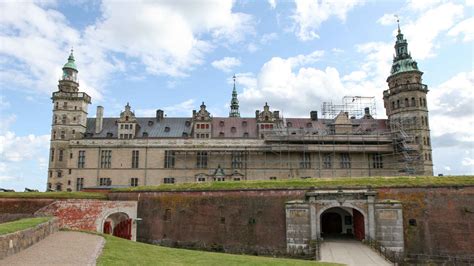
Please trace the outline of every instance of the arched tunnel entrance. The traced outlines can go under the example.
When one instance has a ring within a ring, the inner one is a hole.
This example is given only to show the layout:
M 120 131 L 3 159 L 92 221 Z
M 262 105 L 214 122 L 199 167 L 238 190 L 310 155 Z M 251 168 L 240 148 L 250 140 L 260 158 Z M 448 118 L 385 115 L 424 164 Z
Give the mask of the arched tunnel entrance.
M 126 239 L 132 240 L 132 220 L 126 213 L 120 212 L 115 212 L 117 213 L 110 214 L 105 220 L 103 226 L 103 233 L 105 234 L 109 234 Z
M 326 210 L 320 215 L 321 231 L 321 237 L 326 238 L 354 238 L 362 241 L 365 237 L 365 232 L 364 217 L 362 213 L 357 210 L 353 208 L 347 207 L 334 207 Z

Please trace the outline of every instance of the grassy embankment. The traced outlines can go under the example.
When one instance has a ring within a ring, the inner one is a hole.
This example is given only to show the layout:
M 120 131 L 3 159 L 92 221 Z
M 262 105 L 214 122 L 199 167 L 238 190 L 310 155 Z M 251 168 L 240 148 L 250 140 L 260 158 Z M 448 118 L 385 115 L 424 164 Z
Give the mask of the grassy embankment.
M 233 181 L 219 182 L 188 183 L 174 184 L 165 184 L 157 186 L 145 186 L 130 188 L 121 188 L 113 189 L 113 191 L 163 191 L 186 190 L 224 190 L 247 189 L 264 189 L 305 188 L 335 188 L 340 187 L 349 188 L 363 188 L 370 186 L 374 188 L 381 187 L 422 187 L 454 185 L 462 186 L 463 185 L 474 185 L 474 176 L 452 176 L 436 177 L 432 176 L 412 177 L 403 176 L 401 177 L 364 177 L 342 178 L 314 178 L 302 179 L 296 178 L 292 179 L 272 180 Z
M 328 263 L 291 259 L 273 258 L 269 257 L 242 255 L 238 255 L 210 252 L 171 248 L 130 241 L 107 235 L 103 235 L 107 241 L 97 262 L 98 265 L 339 265 Z
M 52 217 L 38 217 L 34 218 L 28 218 L 22 219 L 15 221 L 3 223 L 0 223 L 0 235 L 8 234 L 11 233 L 34 227 L 42 223 L 48 222 L 51 218 Z
M 102 193 L 82 192 L 0 192 L 0 198 L 33 198 L 54 199 L 107 199 L 107 195 Z

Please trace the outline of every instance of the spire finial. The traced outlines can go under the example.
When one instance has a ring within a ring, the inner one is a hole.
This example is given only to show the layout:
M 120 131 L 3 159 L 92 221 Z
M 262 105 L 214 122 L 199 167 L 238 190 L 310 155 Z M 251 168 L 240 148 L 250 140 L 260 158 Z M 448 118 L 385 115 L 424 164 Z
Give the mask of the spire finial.
M 395 14 L 394 17 L 395 15 L 398 26 L 398 33 L 400 34 L 401 33 L 399 20 L 399 16 Z

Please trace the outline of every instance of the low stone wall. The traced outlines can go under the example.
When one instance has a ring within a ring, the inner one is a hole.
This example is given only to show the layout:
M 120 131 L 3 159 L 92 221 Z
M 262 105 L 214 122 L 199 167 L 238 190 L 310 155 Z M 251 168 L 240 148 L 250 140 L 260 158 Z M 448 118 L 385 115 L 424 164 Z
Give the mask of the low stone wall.
M 50 235 L 51 234 L 57 232 L 59 229 L 58 219 L 54 218 L 46 222 L 38 225 L 34 227 L 12 233 L 3 235 L 0 235 L 0 260 L 8 256 L 12 255 L 21 251 L 29 247 Z

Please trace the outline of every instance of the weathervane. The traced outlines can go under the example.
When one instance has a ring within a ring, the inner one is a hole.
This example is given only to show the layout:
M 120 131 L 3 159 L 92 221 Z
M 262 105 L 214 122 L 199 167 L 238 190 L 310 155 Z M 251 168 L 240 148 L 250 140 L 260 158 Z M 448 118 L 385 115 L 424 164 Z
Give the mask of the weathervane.
M 398 33 L 402 32 L 400 31 L 399 16 L 396 14 L 393 16 L 396 17 L 397 21 L 396 19 L 398 26 Z

